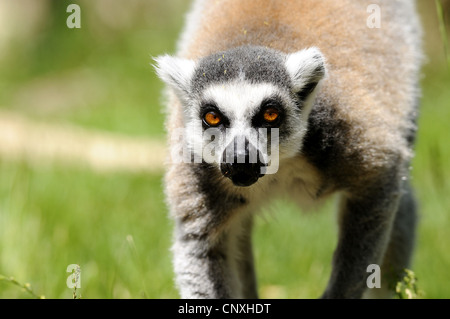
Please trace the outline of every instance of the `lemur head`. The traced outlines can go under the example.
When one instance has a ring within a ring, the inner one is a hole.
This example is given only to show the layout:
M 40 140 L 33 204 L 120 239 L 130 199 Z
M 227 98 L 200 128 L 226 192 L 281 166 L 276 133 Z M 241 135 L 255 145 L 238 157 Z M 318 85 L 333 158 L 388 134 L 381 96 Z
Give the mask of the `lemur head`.
M 275 160 L 293 157 L 301 151 L 303 138 L 307 129 L 307 121 L 319 83 L 326 74 L 324 58 L 318 48 L 311 48 L 288 54 L 262 47 L 252 46 L 244 46 L 213 54 L 196 61 L 168 56 L 163 56 L 156 59 L 157 64 L 156 69 L 159 77 L 173 89 L 184 108 L 184 123 L 182 123 L 186 145 L 195 156 L 203 161 L 215 163 L 216 167 L 237 186 L 250 186 L 267 172 L 267 168 Z

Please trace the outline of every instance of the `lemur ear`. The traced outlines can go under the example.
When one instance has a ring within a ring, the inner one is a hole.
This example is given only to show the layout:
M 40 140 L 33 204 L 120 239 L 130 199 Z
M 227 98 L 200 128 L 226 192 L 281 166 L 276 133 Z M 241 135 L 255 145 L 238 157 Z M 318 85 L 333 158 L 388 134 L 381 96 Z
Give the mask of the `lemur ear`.
M 291 78 L 294 92 L 302 99 L 306 98 L 313 92 L 317 85 L 326 75 L 325 59 L 319 48 L 311 47 L 313 48 L 306 49 L 286 55 L 285 65 Z
M 158 57 L 154 59 L 156 63 L 154 66 L 158 76 L 162 80 L 173 89 L 182 99 L 186 99 L 190 92 L 190 83 L 195 70 L 196 65 L 195 61 L 187 59 L 175 57 L 168 55 L 164 55 Z

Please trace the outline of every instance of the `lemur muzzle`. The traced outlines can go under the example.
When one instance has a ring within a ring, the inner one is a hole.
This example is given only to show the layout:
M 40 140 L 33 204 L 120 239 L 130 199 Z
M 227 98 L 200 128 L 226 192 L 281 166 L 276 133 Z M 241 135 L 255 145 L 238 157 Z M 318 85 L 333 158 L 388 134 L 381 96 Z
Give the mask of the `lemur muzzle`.
M 244 187 L 254 184 L 260 177 L 265 176 L 261 172 L 261 168 L 266 165 L 261 161 L 262 157 L 260 153 L 246 138 L 236 137 L 226 148 L 223 154 L 220 168 L 223 175 L 231 179 L 234 185 Z

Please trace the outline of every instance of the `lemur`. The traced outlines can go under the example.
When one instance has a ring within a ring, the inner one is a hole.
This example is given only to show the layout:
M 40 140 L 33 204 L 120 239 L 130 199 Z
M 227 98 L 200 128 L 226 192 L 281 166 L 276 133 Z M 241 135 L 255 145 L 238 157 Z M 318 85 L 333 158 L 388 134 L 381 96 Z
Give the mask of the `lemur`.
M 195 0 L 174 56 L 164 55 L 155 59 L 156 74 L 167 84 L 167 128 L 170 152 L 164 181 L 166 198 L 174 226 L 173 260 L 177 286 L 182 298 L 258 298 L 251 236 L 254 214 L 272 198 L 287 195 L 300 204 L 319 202 L 333 194 L 338 195 L 338 243 L 333 256 L 331 277 L 321 298 L 361 298 L 369 296 L 366 282 L 368 264 L 381 265 L 381 289 L 376 290 L 375 297 L 389 297 L 393 291 L 392 285 L 411 262 L 416 226 L 416 203 L 409 179 L 420 93 L 419 78 L 422 57 L 421 46 L 421 28 L 413 0 L 376 0 L 381 12 L 380 28 L 369 28 L 367 23 L 370 0 Z M 261 144 L 248 132 L 261 129 L 277 132 L 277 148 L 268 147 L 272 140 L 269 132 Z M 264 173 L 263 168 L 268 168 L 274 148 L 278 156 L 277 169 L 270 174 Z M 213 162 L 204 160 L 205 147 L 214 142 Z M 176 159 L 179 149 L 191 152 L 181 161 Z M 204 133 L 212 129 L 226 137 L 220 138 Z

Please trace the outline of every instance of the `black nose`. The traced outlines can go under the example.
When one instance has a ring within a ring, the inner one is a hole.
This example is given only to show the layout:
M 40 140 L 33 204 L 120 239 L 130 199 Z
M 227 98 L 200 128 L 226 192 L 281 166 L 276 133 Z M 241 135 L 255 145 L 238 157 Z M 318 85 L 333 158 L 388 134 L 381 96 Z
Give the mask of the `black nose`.
M 235 138 L 233 142 L 228 145 L 223 154 L 222 161 L 220 167 L 223 175 L 231 179 L 234 185 L 244 187 L 254 184 L 258 179 L 265 174 L 261 174 L 261 167 L 265 165 L 261 161 L 262 156 L 259 151 L 246 139 L 241 144 L 239 139 Z

